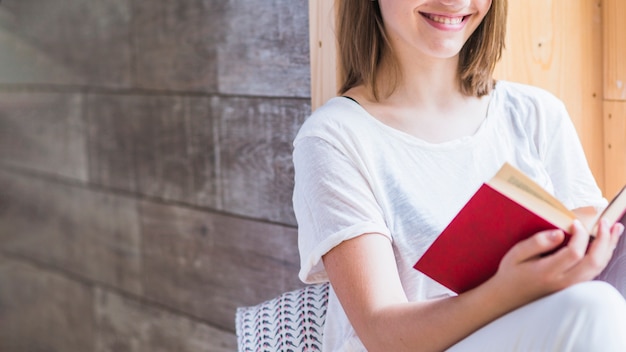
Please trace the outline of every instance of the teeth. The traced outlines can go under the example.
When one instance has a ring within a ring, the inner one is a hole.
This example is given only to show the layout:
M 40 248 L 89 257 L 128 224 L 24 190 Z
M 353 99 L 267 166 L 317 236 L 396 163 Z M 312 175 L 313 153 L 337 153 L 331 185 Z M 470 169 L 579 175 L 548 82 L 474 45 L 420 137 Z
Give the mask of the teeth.
M 453 17 L 455 18 L 433 15 L 429 15 L 428 17 L 432 20 L 436 22 L 448 25 L 454 25 L 462 23 L 463 17 Z

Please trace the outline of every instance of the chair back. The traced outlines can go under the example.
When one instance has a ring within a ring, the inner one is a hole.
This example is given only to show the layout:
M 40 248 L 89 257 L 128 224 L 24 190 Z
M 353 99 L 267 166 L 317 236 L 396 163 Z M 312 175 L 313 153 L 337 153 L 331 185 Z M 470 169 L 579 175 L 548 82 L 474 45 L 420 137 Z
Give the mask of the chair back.
M 275 298 L 254 306 L 246 307 L 239 307 L 236 312 L 236 328 L 239 352 L 268 352 L 285 351 L 304 352 L 321 351 L 322 338 L 328 302 L 328 283 L 309 285 L 301 289 L 284 293 Z

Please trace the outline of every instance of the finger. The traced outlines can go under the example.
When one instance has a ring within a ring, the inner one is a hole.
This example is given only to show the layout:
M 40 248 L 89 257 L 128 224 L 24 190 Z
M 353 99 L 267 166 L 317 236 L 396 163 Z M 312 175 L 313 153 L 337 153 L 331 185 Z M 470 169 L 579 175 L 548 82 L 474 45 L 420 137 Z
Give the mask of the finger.
M 620 235 L 623 230 L 623 226 L 614 226 L 610 227 L 608 222 L 604 218 L 599 224 L 595 238 L 591 244 L 587 253 L 582 260 L 568 271 L 567 276 L 575 280 L 587 280 L 596 277 L 607 265 L 612 255 Z
M 562 230 L 548 230 L 539 232 L 527 239 L 519 242 L 508 252 L 505 258 L 515 263 L 521 263 L 538 257 L 557 248 L 558 246 L 562 244 L 565 236 Z
M 570 231 L 571 235 L 567 244 L 567 245 L 557 251 L 557 252 L 550 256 L 551 266 L 554 271 L 559 271 L 564 272 L 575 266 L 580 261 L 585 257 L 586 250 L 588 246 L 590 237 L 589 234 L 580 221 L 575 220 Z
M 606 261 L 610 260 L 622 234 L 624 231 L 624 225 L 620 223 L 615 224 L 609 228 L 609 222 L 603 219 L 600 222 L 596 236 L 589 249 L 589 255 L 593 257 L 603 253 L 607 253 Z
M 611 251 L 614 251 L 617 246 L 618 246 L 620 239 L 624 232 L 625 228 L 623 224 L 619 222 L 615 224 L 614 224 L 612 228 L 611 229 L 611 237 L 610 241 L 611 245 Z
M 599 222 L 595 236 L 589 247 L 589 254 L 592 254 L 600 252 L 604 252 L 608 250 L 612 245 L 612 237 L 611 230 L 606 219 L 601 219 L 601 221 Z
M 580 220 L 574 220 L 570 232 L 572 234 L 568 243 L 567 246 L 578 254 L 583 256 L 589 246 L 589 242 L 591 237 L 588 231 L 585 227 Z

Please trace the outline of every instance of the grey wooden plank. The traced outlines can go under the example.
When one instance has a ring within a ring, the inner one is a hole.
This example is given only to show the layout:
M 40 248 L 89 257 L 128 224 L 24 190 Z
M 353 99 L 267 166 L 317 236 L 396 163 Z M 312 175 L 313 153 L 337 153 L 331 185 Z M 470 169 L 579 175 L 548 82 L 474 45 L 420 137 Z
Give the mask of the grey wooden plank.
M 91 287 L 27 264 L 0 257 L 0 351 L 13 352 L 35 352 L 39 351 L 60 352 L 78 352 L 93 351 L 95 345 L 93 308 L 94 304 Z
M 230 6 L 225 13 L 225 36 L 218 49 L 219 89 L 220 93 L 251 95 L 291 97 L 310 97 L 310 74 L 308 4 L 308 0 L 253 0 L 243 1 L 228 1 Z
M 125 118 L 135 119 L 139 128 L 133 131 L 133 139 L 135 155 L 135 166 L 137 181 L 137 190 L 142 194 L 160 197 L 166 199 L 182 200 L 190 196 L 193 183 L 193 174 L 187 148 L 188 142 L 184 101 L 182 97 L 149 96 L 151 97 L 137 97 L 132 101 L 137 104 L 132 107 L 132 113 Z M 123 126 L 123 122 L 118 120 L 117 124 Z
M 87 180 L 87 163 L 85 147 L 85 134 L 82 116 L 82 96 L 77 94 L 0 92 L 0 163 L 8 164 L 63 176 L 83 181 Z
M 87 116 L 89 135 L 89 178 L 92 182 L 109 187 L 135 192 L 159 198 L 213 207 L 218 207 L 220 202 L 218 186 L 218 169 L 213 120 L 211 98 L 156 95 L 89 95 Z
M 86 111 L 86 120 L 88 132 L 89 176 L 90 182 L 109 187 L 130 191 L 137 191 L 137 179 L 135 165 L 137 161 L 135 137 L 140 134 L 140 120 L 135 116 L 144 112 L 140 100 L 134 96 L 116 95 L 99 95 L 91 94 L 87 96 Z
M 75 72 L 75 67 L 68 67 L 47 53 L 44 48 L 37 47 L 37 43 L 31 43 L 17 34 L 5 28 L 0 27 L 0 64 L 0 84 L 35 84 L 39 83 L 56 84 L 85 84 L 85 79 L 81 77 L 80 72 Z
M 215 115 L 219 117 L 220 181 L 222 189 L 223 207 L 226 211 L 251 217 L 295 225 L 295 219 L 291 201 L 293 186 L 292 141 L 301 125 L 310 112 L 310 100 L 298 99 L 226 98 L 222 98 L 216 101 Z
M 143 88 L 191 91 L 199 91 L 213 93 L 217 90 L 217 43 L 224 28 L 222 21 L 225 8 L 229 2 L 221 0 L 155 1 L 134 0 L 133 5 L 133 49 L 135 61 L 135 85 Z
M 234 316 L 236 307 L 256 304 L 273 297 L 282 292 L 303 286 L 298 279 L 299 257 L 297 251 L 297 234 L 294 228 L 257 222 L 177 207 L 141 202 L 140 209 L 142 226 L 143 282 L 145 295 L 157 301 L 206 320 L 217 326 L 230 331 L 234 331 Z
M 221 188 L 220 183 L 221 167 L 219 161 L 219 139 L 218 130 L 219 122 L 214 113 L 214 99 L 186 97 L 186 109 L 187 153 L 191 171 L 193 183 L 189 193 L 185 198 L 192 204 L 217 209 L 222 209 Z
M 6 0 L 1 3 L 2 20 L 0 34 L 0 78 L 0 83 L 59 84 L 72 84 L 114 87 L 129 87 L 131 82 L 131 65 L 130 26 L 131 10 L 129 0 L 94 1 L 88 0 L 60 0 L 38 1 Z
M 0 183 L 2 187 L 0 194 L 0 249 L 5 252 L 21 255 L 39 263 L 64 270 L 93 281 L 100 282 L 137 294 L 141 293 L 140 272 L 141 268 L 139 224 L 136 205 L 134 200 L 43 180 L 21 174 L 0 170 Z
M 141 352 L 145 351 L 158 352 L 232 352 L 237 350 L 236 338 L 234 333 L 216 329 L 203 323 L 169 312 L 136 300 L 127 298 L 103 289 L 97 289 L 95 316 L 97 331 L 95 352 Z

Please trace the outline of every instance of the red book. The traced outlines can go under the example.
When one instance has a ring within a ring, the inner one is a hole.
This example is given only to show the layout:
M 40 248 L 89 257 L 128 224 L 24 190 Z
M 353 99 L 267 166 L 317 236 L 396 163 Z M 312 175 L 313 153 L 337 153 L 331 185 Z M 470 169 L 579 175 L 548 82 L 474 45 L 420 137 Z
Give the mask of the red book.
M 502 258 L 516 243 L 540 231 L 551 229 L 563 229 L 566 233 L 566 239 L 563 245 L 567 242 L 569 231 L 576 216 L 551 195 L 523 173 L 506 163 L 490 181 L 482 185 L 428 249 L 413 267 L 455 292 L 462 293 L 479 285 L 495 274 Z M 626 210 L 626 193 L 622 190 L 613 200 L 599 218 L 604 216 L 614 223 L 622 219 Z M 591 234 L 596 230 L 594 225 Z

